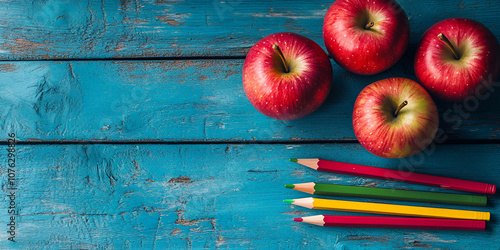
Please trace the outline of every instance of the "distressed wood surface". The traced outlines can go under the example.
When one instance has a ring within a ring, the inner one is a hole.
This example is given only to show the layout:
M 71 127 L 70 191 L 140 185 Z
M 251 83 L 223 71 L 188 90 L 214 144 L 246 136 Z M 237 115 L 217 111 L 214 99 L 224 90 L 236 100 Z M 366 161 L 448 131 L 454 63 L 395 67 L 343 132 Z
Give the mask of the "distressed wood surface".
M 488 207 L 476 207 L 361 199 L 351 200 L 384 202 L 486 211 L 493 213 L 486 232 L 465 232 L 422 230 L 339 228 L 325 228 L 293 222 L 293 217 L 321 214 L 354 214 L 345 212 L 311 210 L 283 203 L 282 199 L 308 197 L 304 193 L 284 188 L 284 184 L 314 181 L 344 184 L 420 190 L 445 191 L 441 189 L 381 180 L 317 172 L 287 160 L 291 157 L 319 157 L 335 160 L 398 169 L 404 161 L 396 159 L 385 159 L 372 155 L 355 143 L 341 144 L 263 145 L 24 145 L 17 145 L 17 160 L 19 224 L 17 248 L 43 246 L 48 249 L 65 248 L 145 248 L 149 249 L 212 248 L 254 248 L 345 249 L 370 247 L 382 248 L 431 247 L 437 249 L 457 249 L 465 245 L 478 249 L 499 248 L 500 230 L 498 226 L 499 198 L 490 199 Z M 433 153 L 414 160 L 413 169 L 418 172 L 500 184 L 500 172 L 497 166 L 500 149 L 499 145 L 442 145 Z M 14 246 L 5 240 L 5 231 L 1 230 L 0 248 L 5 249 Z M 6 154 L 0 154 L 0 161 L 6 162 Z M 2 188 L 6 186 L 6 180 L 1 179 Z M 2 205 L 8 200 L 2 195 Z M 2 215 L 2 226 L 6 218 Z
M 243 60 L 168 60 L 164 61 L 82 61 L 60 62 L 18 62 L 0 63 L 0 122 L 0 137 L 3 141 L 11 131 L 16 131 L 19 140 L 26 141 L 52 140 L 65 141 L 83 140 L 88 141 L 156 141 L 160 142 L 199 141 L 307 141 L 315 140 L 342 141 L 355 141 L 352 125 L 352 111 L 357 94 L 371 82 L 394 76 L 414 78 L 403 70 L 407 64 L 401 63 L 384 73 L 374 76 L 361 76 L 349 73 L 334 64 L 335 83 L 326 103 L 311 115 L 295 121 L 279 121 L 260 114 L 249 102 L 242 88 L 241 75 Z M 477 102 L 477 108 L 473 102 L 454 104 L 438 103 L 441 114 L 441 127 L 446 134 L 446 140 L 493 140 L 500 137 L 500 89 L 497 85 L 488 99 Z M 456 109 L 458 104 L 463 108 Z
M 44 59 L 142 57 L 245 56 L 251 46 L 263 37 L 272 33 L 284 31 L 296 32 L 311 38 L 323 47 L 322 26 L 324 16 L 332 1 L 288 1 L 196 0 L 192 1 L 160 0 L 133 0 L 111 1 L 102 0 L 74 1 L 47 0 L 43 1 L 27 1 L 5 0 L 0 5 L 0 59 L 6 60 L 33 59 Z M 466 0 L 440 1 L 425 0 L 421 1 L 400 0 L 398 1 L 408 15 L 411 29 L 411 43 L 416 43 L 426 29 L 437 21 L 452 17 L 468 17 L 480 21 L 492 30 L 496 36 L 500 36 L 500 28 L 497 24 L 500 11 L 495 0 L 479 1 Z
M 26 145 L 17 145 L 17 201 L 19 212 L 16 243 L 7 241 L 7 145 L 1 145 L 0 183 L 5 195 L 0 197 L 0 248 L 95 249 L 118 248 L 132 249 L 251 248 L 288 249 L 361 249 L 370 248 L 499 249 L 500 230 L 498 226 L 499 196 L 490 197 L 488 206 L 484 208 L 361 199 L 352 200 L 385 202 L 490 211 L 493 217 L 485 232 L 470 232 L 345 228 L 323 228 L 292 222 L 293 217 L 321 214 L 346 214 L 350 213 L 314 211 L 282 203 L 283 199 L 305 197 L 309 195 L 284 188 L 284 184 L 311 181 L 415 190 L 444 191 L 431 187 L 317 172 L 287 161 L 291 157 L 315 157 L 499 184 L 500 86 L 493 87 L 491 96 L 477 102 L 452 104 L 438 103 L 443 137 L 421 154 L 405 159 L 384 159 L 370 154 L 356 142 L 351 125 L 352 108 L 356 97 L 363 87 L 377 80 L 396 76 L 414 79 L 413 57 L 417 43 L 424 31 L 437 21 L 452 17 L 468 17 L 483 23 L 499 38 L 500 34 L 498 1 L 447 0 L 443 1 L 398 0 L 409 17 L 411 32 L 409 49 L 397 65 L 385 72 L 374 76 L 359 76 L 346 72 L 333 62 L 334 86 L 324 105 L 308 117 L 294 121 L 283 122 L 263 116 L 250 105 L 242 89 L 241 72 L 244 56 L 255 42 L 272 33 L 286 31 L 299 33 L 312 39 L 324 48 L 322 36 L 323 17 L 332 1 L 200 1 L 153 0 L 25 1 L 0 0 L 0 143 L 6 144 L 7 133 L 15 132 L 18 140 Z

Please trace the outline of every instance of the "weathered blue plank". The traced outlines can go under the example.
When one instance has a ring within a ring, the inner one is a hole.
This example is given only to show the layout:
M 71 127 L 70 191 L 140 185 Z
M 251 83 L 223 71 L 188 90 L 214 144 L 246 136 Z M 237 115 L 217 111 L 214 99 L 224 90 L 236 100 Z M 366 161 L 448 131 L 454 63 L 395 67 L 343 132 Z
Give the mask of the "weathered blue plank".
M 2 196 L 3 211 L 0 217 L 0 248 L 153 248 L 339 248 L 406 248 L 411 247 L 496 249 L 500 247 L 498 222 L 499 204 L 497 194 L 486 208 L 451 206 L 446 207 L 489 211 L 493 213 L 487 232 L 462 232 L 413 230 L 321 228 L 292 222 L 290 218 L 322 213 L 284 204 L 280 200 L 308 195 L 283 188 L 283 184 L 313 181 L 407 189 L 442 191 L 435 188 L 317 172 L 287 161 L 288 157 L 316 157 L 391 168 L 411 166 L 419 172 L 500 184 L 497 165 L 500 147 L 496 145 L 438 145 L 419 155 L 404 160 L 384 159 L 372 155 L 355 143 L 340 144 L 188 145 L 17 145 L 17 207 L 19 212 L 16 244 L 7 241 L 7 196 Z M 355 98 L 364 86 L 379 79 L 396 76 L 414 78 L 412 61 L 415 44 L 426 29 L 439 20 L 457 16 L 473 18 L 485 24 L 500 38 L 500 28 L 497 21 L 500 10 L 496 1 L 433 1 L 399 0 L 410 20 L 411 32 L 410 50 L 394 68 L 375 76 L 358 76 L 344 71 L 334 63 L 335 86 L 325 104 L 310 116 L 296 121 L 284 122 L 265 117 L 251 107 L 241 88 L 241 60 L 4 62 L 0 63 L 0 139 L 5 140 L 9 132 L 16 132 L 19 140 L 96 140 L 108 142 L 163 141 L 228 141 L 309 141 L 313 140 L 352 141 L 351 111 Z M 163 1 L 159 0 L 111 1 L 8 1 L 0 3 L 0 60 L 148 57 L 187 57 L 224 56 L 243 57 L 255 42 L 271 33 L 286 31 L 298 32 L 323 45 L 321 29 L 324 14 L 332 1 Z M 441 124 L 449 139 L 496 139 L 499 135 L 500 100 L 497 91 L 478 106 L 461 111 L 450 104 L 439 104 Z M 7 166 L 0 166 L 2 191 L 7 194 Z M 0 161 L 7 162 L 6 146 L 1 146 Z
M 285 31 L 297 32 L 310 38 L 323 46 L 322 33 L 323 18 L 333 0 L 303 1 L 285 1 L 199 0 L 189 1 L 141 0 L 105 1 L 101 0 L 79 1 L 50 0 L 44 1 L 27 1 L 7 0 L 0 3 L 0 59 L 93 58 L 187 56 L 244 56 L 252 45 L 268 34 Z M 500 29 L 497 18 L 500 12 L 496 1 L 449 0 L 445 1 L 419 0 L 398 0 L 408 15 L 411 29 L 410 43 L 416 43 L 425 30 L 437 21 L 452 17 L 468 17 L 478 20 L 491 29 L 496 36 L 500 37 Z
M 183 141 L 220 140 L 224 141 L 335 140 L 355 140 L 352 128 L 352 109 L 356 98 L 361 89 L 371 82 L 393 76 L 412 77 L 402 70 L 403 66 L 399 65 L 384 73 L 369 77 L 347 73 L 335 64 L 333 71 L 336 79 L 330 95 L 322 107 L 309 116 L 298 120 L 285 122 L 266 117 L 253 108 L 244 94 L 241 81 L 242 60 L 192 60 L 186 61 L 83 61 L 61 62 L 20 62 L 0 63 L 0 123 L 0 138 L 5 139 L 8 133 L 16 132 L 20 140 L 94 140 L 117 141 L 152 140 L 163 141 Z M 479 102 L 477 109 L 458 111 L 451 105 L 440 104 L 441 116 L 441 126 L 446 132 L 449 139 L 495 139 L 500 136 L 500 126 L 497 121 L 500 116 L 499 90 L 486 100 Z
M 424 205 L 490 211 L 493 218 L 485 232 L 460 232 L 448 231 L 339 228 L 323 228 L 292 222 L 293 217 L 320 214 L 354 214 L 329 211 L 311 210 L 282 203 L 282 199 L 306 197 L 307 194 L 284 188 L 284 184 L 317 181 L 343 184 L 442 191 L 436 188 L 318 172 L 288 161 L 290 157 L 315 157 L 396 169 L 403 161 L 396 159 L 385 159 L 372 155 L 355 143 L 322 145 L 51 145 L 18 145 L 16 158 L 17 208 L 19 213 L 15 244 L 6 240 L 7 198 L 4 194 L 0 200 L 4 211 L 0 216 L 0 249 L 13 247 L 24 248 L 42 247 L 49 248 L 152 248 L 165 249 L 216 247 L 338 249 L 364 248 L 369 246 L 377 248 L 401 248 L 421 246 L 444 249 L 454 249 L 468 246 L 475 249 L 499 248 L 500 231 L 498 224 L 499 205 L 498 196 L 491 198 L 487 207 L 452 206 L 405 202 L 393 202 L 400 204 Z M 500 172 L 497 166 L 500 147 L 496 145 L 441 145 L 434 153 L 408 159 L 417 172 L 500 184 Z M 6 166 L 0 167 L 2 190 L 7 191 Z M 6 153 L 0 153 L 0 161 L 7 162 Z M 2 152 L 8 147 L 2 146 Z

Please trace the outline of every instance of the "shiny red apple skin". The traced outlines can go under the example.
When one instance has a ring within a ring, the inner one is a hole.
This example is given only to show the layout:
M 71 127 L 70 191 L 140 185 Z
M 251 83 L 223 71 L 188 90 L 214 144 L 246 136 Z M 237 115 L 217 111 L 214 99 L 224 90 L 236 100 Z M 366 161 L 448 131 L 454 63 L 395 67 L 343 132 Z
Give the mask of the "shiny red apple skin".
M 333 75 L 331 63 L 327 55 L 317 43 L 301 35 L 294 33 L 285 32 L 272 34 L 262 39 L 253 46 L 246 57 L 243 68 L 243 85 L 246 95 L 253 106 L 264 115 L 281 120 L 291 120 L 303 117 L 311 113 L 321 105 L 328 95 L 332 85 Z M 290 69 L 289 73 L 284 72 L 283 64 L 279 56 L 273 48 L 273 44 L 278 44 L 285 58 Z
M 329 53 L 333 58 L 335 62 L 347 70 L 358 74 L 367 75 L 375 74 L 386 70 L 392 66 L 401 58 L 408 46 L 410 33 L 409 28 L 409 24 L 407 16 L 403 9 L 393 0 L 336 0 L 330 7 L 324 19 L 323 32 L 324 43 Z M 363 27 L 371 21 L 374 22 L 374 26 L 367 30 Z
M 425 89 L 415 81 L 404 78 L 389 78 L 372 83 L 364 88 L 358 96 L 355 102 L 353 113 L 353 127 L 355 135 L 362 146 L 370 152 L 378 156 L 389 158 L 402 158 L 411 156 L 422 151 L 431 143 L 435 136 L 439 125 L 439 117 L 436 105 Z M 405 100 L 409 103 L 400 110 L 397 116 L 394 116 L 394 112 Z
M 462 101 L 468 96 L 474 96 L 475 94 L 484 92 L 490 87 L 492 82 L 498 78 L 500 70 L 500 46 L 497 40 L 491 31 L 486 27 L 480 23 L 471 19 L 461 18 L 452 18 L 438 22 L 427 30 L 424 34 L 417 49 L 415 60 L 415 73 L 422 85 L 434 96 L 445 101 L 457 102 Z M 455 48 L 456 48 L 461 56 L 460 60 L 455 59 L 450 48 L 437 38 L 440 33 L 444 34 Z

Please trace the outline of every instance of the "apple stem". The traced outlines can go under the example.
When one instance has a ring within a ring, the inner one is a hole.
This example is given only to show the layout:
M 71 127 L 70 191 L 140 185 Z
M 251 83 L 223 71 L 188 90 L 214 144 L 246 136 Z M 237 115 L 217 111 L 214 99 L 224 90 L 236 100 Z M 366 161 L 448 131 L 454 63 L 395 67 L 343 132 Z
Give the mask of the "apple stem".
M 364 30 L 369 30 L 370 28 L 374 26 L 374 22 L 370 22 L 366 24 L 364 28 L 366 29 Z
M 274 44 L 272 47 L 277 53 L 280 57 L 282 61 L 285 71 L 285 73 L 289 73 L 289 69 L 283 54 L 281 50 L 280 49 L 278 44 Z
M 408 102 L 406 99 L 405 101 L 401 103 L 397 109 L 394 114 L 394 116 L 397 116 L 400 110 L 408 104 Z
M 438 33 L 438 38 L 449 47 L 453 54 L 456 60 L 460 59 L 460 57 L 457 52 L 456 50 L 448 39 L 444 34 L 440 33 L 439 35 Z

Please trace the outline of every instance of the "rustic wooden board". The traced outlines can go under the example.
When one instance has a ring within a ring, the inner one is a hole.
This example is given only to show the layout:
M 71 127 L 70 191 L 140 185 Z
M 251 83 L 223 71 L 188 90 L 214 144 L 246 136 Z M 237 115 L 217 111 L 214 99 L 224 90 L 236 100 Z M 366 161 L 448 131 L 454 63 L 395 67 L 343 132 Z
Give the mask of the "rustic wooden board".
M 9 60 L 30 59 L 54 59 L 138 57 L 181 57 L 220 56 L 243 57 L 254 43 L 269 34 L 284 31 L 296 32 L 311 38 L 324 47 L 322 37 L 322 26 L 324 15 L 333 0 L 309 1 L 271 1 L 213 0 L 209 1 L 199 0 L 184 1 L 170 0 L 133 0 L 111 1 L 96 0 L 84 1 L 60 1 L 56 0 L 36 1 L 5 0 L 0 6 L 0 59 Z M 439 20 L 454 17 L 467 17 L 475 19 L 483 23 L 493 31 L 496 36 L 500 37 L 500 28 L 498 24 L 499 9 L 495 0 L 480 1 L 464 0 L 437 1 L 429 0 L 417 1 L 401 0 L 399 2 L 408 15 L 411 28 L 411 43 L 416 43 L 426 29 Z
M 488 207 L 438 205 L 442 207 L 490 211 L 493 218 L 485 232 L 467 232 L 416 230 L 322 228 L 293 222 L 292 217 L 320 214 L 355 214 L 330 211 L 310 210 L 283 203 L 282 199 L 307 197 L 307 194 L 284 188 L 284 184 L 317 181 L 343 184 L 424 190 L 443 191 L 436 188 L 318 172 L 288 161 L 288 157 L 316 157 L 397 169 L 403 161 L 396 159 L 385 159 L 371 155 L 356 143 L 342 144 L 262 145 L 17 145 L 16 150 L 18 222 L 17 243 L 6 241 L 5 227 L 8 218 L 4 212 L 0 217 L 0 248 L 5 249 L 12 247 L 25 248 L 42 247 L 50 249 L 61 248 L 156 248 L 160 249 L 203 248 L 312 248 L 344 249 L 372 247 L 383 248 L 429 247 L 443 249 L 453 249 L 470 246 L 476 249 L 499 248 L 500 230 L 498 226 L 499 202 L 498 195 L 490 200 Z M 431 154 L 409 159 L 417 172 L 455 177 L 500 184 L 500 172 L 497 166 L 500 149 L 499 145 L 441 145 Z M 390 203 L 436 206 L 431 204 L 404 202 Z M 1 153 L 0 160 L 6 162 L 7 154 Z M 7 179 L 1 178 L 1 185 L 5 189 Z M 8 198 L 3 194 L 1 203 L 6 204 Z M 7 168 L 1 165 L 0 172 L 5 173 Z M 1 151 L 5 152 L 6 146 L 1 146 Z
M 16 243 L 7 241 L 7 145 L 0 146 L 1 177 L 3 211 L 0 215 L 0 249 L 21 248 L 84 248 L 168 249 L 195 248 L 288 248 L 311 249 L 418 248 L 452 249 L 468 247 L 474 249 L 500 249 L 498 220 L 499 206 L 498 195 L 491 198 L 486 208 L 445 205 L 441 207 L 490 211 L 493 217 L 485 232 L 466 232 L 415 230 L 320 228 L 290 221 L 294 217 L 323 213 L 282 203 L 283 199 L 305 197 L 309 195 L 283 188 L 283 184 L 314 181 L 415 190 L 442 191 L 437 188 L 341 175 L 319 173 L 288 161 L 290 157 L 315 157 L 473 180 L 499 185 L 500 94 L 497 85 L 492 95 L 478 103 L 438 104 L 441 116 L 441 127 L 447 134 L 421 154 L 407 159 L 385 159 L 372 155 L 356 143 L 351 124 L 351 113 L 355 98 L 364 86 L 377 80 L 397 76 L 415 79 L 412 62 L 416 44 L 425 30 L 437 21 L 451 17 L 468 17 L 482 22 L 500 37 L 498 0 L 477 1 L 463 0 L 433 1 L 398 0 L 408 15 L 411 28 L 410 48 L 398 64 L 386 72 L 373 76 L 360 76 L 348 73 L 333 62 L 334 88 L 325 104 L 311 116 L 295 121 L 283 122 L 263 116 L 250 105 L 242 89 L 241 72 L 244 57 L 253 44 L 268 34 L 285 31 L 296 32 L 311 38 L 324 48 L 321 29 L 324 15 L 332 1 L 212 1 L 152 0 L 26 1 L 5 0 L 0 3 L 0 142 L 5 144 L 8 134 L 14 132 L 24 145 L 17 145 L 17 207 L 19 212 Z M 390 203 L 436 206 L 432 204 L 390 201 Z M 351 214 L 338 212 L 322 212 L 326 214 Z
M 384 73 L 370 77 L 351 74 L 334 64 L 335 80 L 333 90 L 322 107 L 308 117 L 293 121 L 281 121 L 266 117 L 253 108 L 244 94 L 241 81 L 242 60 L 196 60 L 170 61 L 82 61 L 60 62 L 18 62 L 0 63 L 0 129 L 0 138 L 5 140 L 7 133 L 16 132 L 19 140 L 28 141 L 38 140 L 133 141 L 145 140 L 154 141 L 299 141 L 324 140 L 339 141 L 354 141 L 355 137 L 352 128 L 352 109 L 358 93 L 371 82 L 393 76 L 412 77 L 404 72 L 405 64 L 401 64 Z M 486 100 L 478 102 L 478 107 L 461 113 L 454 108 L 454 104 L 438 104 L 441 111 L 441 127 L 446 133 L 447 139 L 495 139 L 500 136 L 500 108 L 499 87 L 495 87 L 495 92 Z

